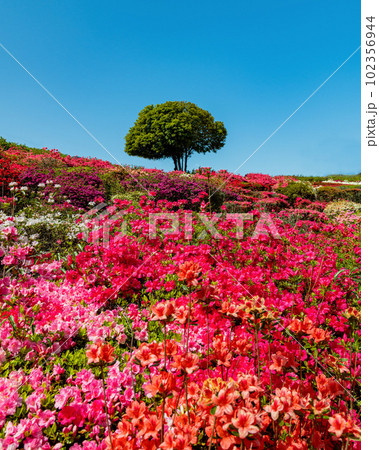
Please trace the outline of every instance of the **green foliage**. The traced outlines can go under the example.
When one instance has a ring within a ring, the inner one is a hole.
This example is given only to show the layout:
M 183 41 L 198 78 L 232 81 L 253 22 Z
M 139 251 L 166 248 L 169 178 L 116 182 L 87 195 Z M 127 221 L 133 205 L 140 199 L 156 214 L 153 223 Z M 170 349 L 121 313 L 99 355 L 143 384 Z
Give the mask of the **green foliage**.
M 162 104 L 146 106 L 139 114 L 138 119 L 125 137 L 125 151 L 132 156 L 138 156 L 150 159 L 157 159 L 172 158 L 175 165 L 175 170 L 187 170 L 187 159 L 194 153 L 200 153 L 215 152 L 224 145 L 227 133 L 223 123 L 215 120 L 210 113 L 189 102 L 177 101 L 170 101 Z
M 340 192 L 341 192 L 338 188 L 330 187 L 324 186 L 326 187 L 322 187 L 317 190 L 317 197 L 319 201 L 331 202 L 334 201 L 341 199 Z
M 293 182 L 295 183 L 290 183 L 285 187 L 277 189 L 277 192 L 287 196 L 290 204 L 293 205 L 298 197 L 305 199 L 311 200 L 315 200 L 315 194 L 314 190 L 310 184 L 305 182 L 297 182 L 299 183 Z
M 134 190 L 136 191 L 131 191 L 123 193 L 113 195 L 111 199 L 113 200 L 117 199 L 122 200 L 126 200 L 130 201 L 134 204 L 138 204 L 141 198 L 141 196 L 146 195 L 146 191 L 142 191 Z
M 103 181 L 104 191 L 105 189 L 105 199 L 108 200 L 112 198 L 118 198 L 126 193 L 126 189 L 122 185 L 120 182 L 125 176 L 126 169 L 120 169 L 107 172 L 102 172 L 98 173 L 99 178 Z
M 25 145 L 7 141 L 4 137 L 0 137 L 0 149 L 4 150 L 8 150 L 13 147 L 17 147 L 22 149 L 23 150 L 29 151 L 33 153 L 34 154 L 45 154 L 49 153 L 49 151 L 44 149 L 29 147 Z
M 361 203 L 361 190 L 359 189 L 344 189 L 343 192 L 343 199 L 346 200 L 357 203 Z

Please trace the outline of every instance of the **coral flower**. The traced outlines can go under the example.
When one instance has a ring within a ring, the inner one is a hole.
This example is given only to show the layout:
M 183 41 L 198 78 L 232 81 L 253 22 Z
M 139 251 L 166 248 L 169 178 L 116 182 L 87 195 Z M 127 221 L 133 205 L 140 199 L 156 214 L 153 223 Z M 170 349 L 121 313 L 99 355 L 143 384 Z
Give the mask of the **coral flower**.
M 166 353 L 167 357 L 173 356 L 177 354 L 178 350 L 178 344 L 173 340 L 167 340 L 166 343 Z
M 153 364 L 159 360 L 163 356 L 162 352 L 158 351 L 160 350 L 156 344 L 154 347 L 153 343 L 150 344 L 142 343 L 138 349 L 135 353 L 135 356 L 143 367 Z
M 176 308 L 175 317 L 178 322 L 182 324 L 186 323 L 188 320 L 188 308 L 184 306 L 180 306 Z
M 186 281 L 189 286 L 193 286 L 195 287 L 199 284 L 198 282 L 198 278 L 200 274 L 201 270 L 199 264 L 193 261 L 189 261 L 184 263 L 179 266 L 178 279 L 181 281 Z
M 165 302 L 161 302 L 151 307 L 151 310 L 153 314 L 151 320 L 156 321 L 167 322 L 171 320 L 172 319 L 175 312 L 175 307 L 173 303 L 169 301 Z
M 298 333 L 302 332 L 302 322 L 296 318 L 292 320 L 292 321 L 288 326 L 288 328 L 289 330 L 295 332 L 293 333 Z
M 108 436 L 105 441 L 107 450 L 135 450 L 139 447 L 137 447 L 136 439 L 129 440 L 129 437 L 121 434 L 119 435 L 116 434 L 112 435 L 112 444 Z
M 203 302 L 204 304 L 208 304 L 213 301 L 217 299 L 218 299 L 218 292 L 216 287 L 212 285 L 208 285 L 203 287 L 193 295 L 198 300 Z
M 133 432 L 133 427 L 132 423 L 129 422 L 129 416 L 128 418 L 125 414 L 122 419 L 118 426 L 119 435 L 127 436 L 131 436 Z
M 269 367 L 270 370 L 274 370 L 279 373 L 281 373 L 283 368 L 284 367 L 285 367 L 288 362 L 288 358 L 286 358 L 281 352 L 275 353 L 277 354 L 272 355 L 272 358 L 273 362 Z
M 230 362 L 232 355 L 229 351 L 228 345 L 220 336 L 216 336 L 214 339 L 213 345 L 214 349 L 213 357 L 217 362 L 218 365 L 223 365 L 226 367 L 230 367 L 231 363 Z
M 155 414 L 151 414 L 151 415 L 144 418 L 143 421 L 140 431 L 138 433 L 139 436 L 143 436 L 145 440 L 150 438 L 157 439 L 158 435 L 160 428 L 160 421 L 156 415 Z
M 114 360 L 114 354 L 113 356 L 114 349 L 111 345 L 107 344 L 103 344 L 99 339 L 95 344 L 91 345 L 87 351 L 86 350 L 86 355 L 88 359 L 89 364 L 93 363 L 97 364 L 98 363 L 112 363 Z
M 283 412 L 284 406 L 278 397 L 275 397 L 273 403 L 264 407 L 265 411 L 266 411 L 271 414 L 271 416 L 274 421 L 278 419 L 279 415 L 279 414 L 282 410 Z
M 114 349 L 111 345 L 107 344 L 105 344 L 101 347 L 100 351 L 100 355 L 99 353 L 100 360 L 106 363 L 112 363 L 114 360 L 115 359 L 113 354 L 114 350 Z
M 303 321 L 301 325 L 301 328 L 304 333 L 311 334 L 314 327 L 313 322 L 306 316 Z
M 338 437 L 342 437 L 341 436 L 347 427 L 346 428 L 347 422 L 339 413 L 328 419 L 330 425 L 329 430 L 327 430 L 333 433 Z
M 233 406 L 232 405 L 235 399 L 238 395 L 232 387 L 228 389 L 221 389 L 217 396 L 213 394 L 212 399 L 213 402 L 217 407 L 214 415 L 218 417 L 224 414 L 232 414 L 233 410 Z
M 122 422 L 126 422 L 126 421 L 131 419 L 131 423 L 135 426 L 144 418 L 147 412 L 147 408 L 144 402 L 139 403 L 138 401 L 133 401 L 127 409 L 126 407 L 125 414 L 123 417 Z M 122 431 L 121 428 L 120 431 Z
M 242 439 L 246 438 L 250 434 L 254 434 L 258 432 L 259 428 L 254 425 L 256 421 L 255 415 L 246 409 L 244 408 L 238 411 L 237 417 L 232 419 L 232 423 L 237 429 L 240 438 Z
M 312 330 L 310 334 L 313 339 L 314 339 L 315 343 L 321 342 L 330 338 L 330 333 L 320 328 L 316 328 Z
M 154 396 L 158 393 L 163 396 L 167 396 L 168 394 L 172 393 L 176 386 L 176 380 L 173 374 L 168 372 L 163 371 L 159 374 L 152 377 L 152 383 L 145 385 L 145 391 L 149 393 L 148 397 Z
M 199 357 L 195 354 L 191 353 L 187 353 L 183 355 L 176 355 L 174 358 L 173 367 L 179 369 L 180 369 L 190 375 L 191 374 L 196 370 L 199 368 L 199 361 L 200 363 Z
M 86 355 L 88 359 L 88 362 L 89 364 L 94 363 L 99 363 L 100 359 L 99 358 L 99 354 L 100 348 L 102 344 L 101 341 L 97 341 L 95 344 L 91 345 L 87 351 L 86 350 Z
M 191 435 L 187 436 L 179 432 L 178 434 L 176 430 L 175 431 L 171 431 L 165 435 L 164 443 L 161 444 L 160 448 L 166 450 L 191 450 L 192 446 L 190 444 L 190 436 Z

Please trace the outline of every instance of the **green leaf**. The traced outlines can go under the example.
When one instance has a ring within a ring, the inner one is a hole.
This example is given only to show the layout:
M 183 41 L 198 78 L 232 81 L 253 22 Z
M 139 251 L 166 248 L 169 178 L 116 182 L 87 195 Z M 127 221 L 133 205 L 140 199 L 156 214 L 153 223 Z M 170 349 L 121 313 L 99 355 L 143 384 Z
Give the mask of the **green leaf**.
M 11 325 L 15 332 L 16 330 L 17 332 L 17 327 L 15 321 L 14 322 L 14 318 L 11 314 L 8 319 Z
M 341 269 L 335 274 L 333 278 L 334 280 L 335 281 L 340 274 L 345 271 L 348 271 L 348 269 L 343 268 Z

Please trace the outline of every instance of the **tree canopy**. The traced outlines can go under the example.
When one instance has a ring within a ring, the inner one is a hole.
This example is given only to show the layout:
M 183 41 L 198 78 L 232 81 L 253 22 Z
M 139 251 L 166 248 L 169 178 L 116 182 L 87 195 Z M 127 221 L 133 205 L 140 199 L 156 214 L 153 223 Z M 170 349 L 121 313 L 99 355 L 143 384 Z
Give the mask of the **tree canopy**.
M 187 160 L 194 152 L 199 153 L 216 152 L 224 145 L 227 133 L 223 123 L 215 120 L 209 112 L 200 108 L 193 103 L 180 101 L 169 101 L 162 104 L 146 106 L 140 113 L 134 125 L 129 131 L 125 138 L 125 151 L 132 156 L 138 156 L 150 159 L 156 159 L 173 158 L 175 170 L 187 170 Z

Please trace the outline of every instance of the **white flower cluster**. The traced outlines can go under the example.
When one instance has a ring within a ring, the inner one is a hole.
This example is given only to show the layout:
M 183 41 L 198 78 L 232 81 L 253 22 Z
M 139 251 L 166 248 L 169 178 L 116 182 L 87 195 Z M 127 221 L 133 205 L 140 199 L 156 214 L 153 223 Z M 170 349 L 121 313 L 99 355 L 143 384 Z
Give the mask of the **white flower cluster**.
M 29 190 L 27 186 L 24 186 L 18 187 L 18 182 L 11 182 L 8 184 L 10 192 L 20 192 L 20 191 L 24 194 Z
M 342 181 L 338 181 L 330 179 L 322 181 L 322 183 L 328 184 L 329 183 L 345 185 L 361 185 L 361 182 L 359 181 L 350 181 L 346 180 Z
M 70 219 L 62 218 L 62 215 L 60 211 L 44 214 L 36 213 L 36 215 L 31 217 L 27 217 L 24 212 L 12 217 L 6 215 L 0 211 L 0 230 L 7 227 L 12 226 L 17 228 L 19 235 L 19 241 L 25 244 L 28 244 L 37 247 L 38 243 L 39 234 L 34 232 L 33 228 L 38 225 L 42 225 L 48 229 L 59 228 L 67 230 L 66 239 L 71 240 L 75 239 L 78 233 L 85 232 L 87 229 L 85 223 L 76 223 L 77 219 L 82 216 L 80 214 L 76 214 L 70 217 Z

